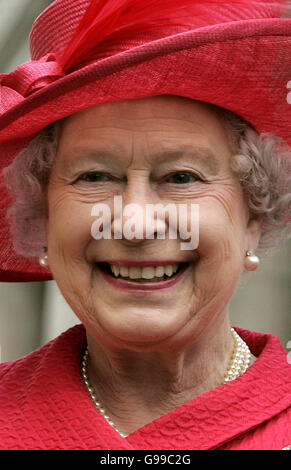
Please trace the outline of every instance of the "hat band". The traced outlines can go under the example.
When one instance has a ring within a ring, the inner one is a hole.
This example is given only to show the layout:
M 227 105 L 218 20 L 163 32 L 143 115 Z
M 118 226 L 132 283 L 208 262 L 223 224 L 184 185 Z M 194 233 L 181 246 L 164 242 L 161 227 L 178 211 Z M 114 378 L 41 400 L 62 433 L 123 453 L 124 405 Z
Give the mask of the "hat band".
M 59 78 L 64 77 L 65 73 L 58 61 L 57 55 L 54 53 L 49 53 L 40 59 L 41 60 L 27 62 L 17 67 L 15 71 L 9 74 L 0 74 L 0 90 L 3 91 L 2 87 L 6 87 L 5 94 L 11 90 L 11 98 L 15 97 L 15 92 L 24 97 L 28 96 L 39 89 L 50 84 Z

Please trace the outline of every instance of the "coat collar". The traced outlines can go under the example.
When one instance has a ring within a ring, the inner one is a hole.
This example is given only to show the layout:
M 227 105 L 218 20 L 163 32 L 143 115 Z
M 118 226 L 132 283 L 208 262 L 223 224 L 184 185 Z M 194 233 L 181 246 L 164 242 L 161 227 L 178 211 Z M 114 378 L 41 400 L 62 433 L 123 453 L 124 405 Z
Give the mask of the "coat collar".
M 0 431 L 0 447 L 18 449 L 59 449 L 148 450 L 159 449 L 198 450 L 215 449 L 254 428 L 275 416 L 290 406 L 291 367 L 287 360 L 287 354 L 276 337 L 272 335 L 256 333 L 236 328 L 241 337 L 246 341 L 257 360 L 242 376 L 233 381 L 216 388 L 196 398 L 123 438 L 108 424 L 96 408 L 88 394 L 81 376 L 80 361 L 86 345 L 86 331 L 82 325 L 77 325 L 29 355 L 14 362 L 1 365 L 0 398 L 1 402 L 0 417 L 1 423 L 1 409 L 6 410 Z
M 287 360 L 287 354 L 276 336 L 249 331 L 239 328 L 234 328 L 248 345 L 252 353 L 257 359 L 242 376 L 233 381 L 216 388 L 190 401 L 164 416 L 150 423 L 129 435 L 126 439 L 122 438 L 104 419 L 100 417 L 104 428 L 108 427 L 109 434 L 113 439 L 110 444 L 119 442 L 120 448 L 124 448 L 125 442 L 131 449 L 186 449 L 199 450 L 214 449 L 267 421 L 291 405 L 290 387 L 291 383 L 291 367 Z M 90 407 L 94 406 L 91 401 Z
M 257 358 L 254 364 L 240 377 L 233 381 L 216 388 L 194 399 L 168 414 L 149 424 L 130 435 L 127 439 L 133 446 L 143 445 L 142 449 L 181 449 L 204 450 L 217 448 L 252 429 L 275 416 L 291 405 L 291 396 L 290 392 L 291 380 L 291 367 L 287 360 L 287 354 L 280 344 L 278 338 L 273 335 L 257 333 L 246 330 L 234 328 L 248 345 L 251 351 Z

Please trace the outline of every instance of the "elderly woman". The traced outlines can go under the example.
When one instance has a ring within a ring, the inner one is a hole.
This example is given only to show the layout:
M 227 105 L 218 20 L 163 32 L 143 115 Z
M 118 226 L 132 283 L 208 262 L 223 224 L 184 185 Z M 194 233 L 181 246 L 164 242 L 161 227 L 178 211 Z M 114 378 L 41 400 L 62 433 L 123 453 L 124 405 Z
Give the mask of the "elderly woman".
M 0 365 L 0 449 L 282 449 L 291 444 L 291 367 L 277 337 L 231 327 L 228 319 L 229 303 L 243 273 L 257 269 L 260 257 L 290 234 L 291 206 L 290 108 L 286 85 L 290 77 L 291 19 L 282 18 L 284 2 L 219 2 L 161 1 L 82 1 L 56 0 L 34 23 L 30 37 L 33 60 L 0 77 L 2 94 L 0 128 L 3 187 L 1 203 L 1 281 L 55 280 L 65 299 L 82 323 L 22 359 Z M 185 210 L 184 218 L 171 219 L 167 210 L 157 218 L 146 211 L 155 204 Z M 139 215 L 130 231 L 128 225 L 131 208 L 138 207 Z M 116 211 L 116 197 L 128 211 Z M 92 229 L 99 220 L 99 235 Z M 175 227 L 177 236 L 168 236 Z

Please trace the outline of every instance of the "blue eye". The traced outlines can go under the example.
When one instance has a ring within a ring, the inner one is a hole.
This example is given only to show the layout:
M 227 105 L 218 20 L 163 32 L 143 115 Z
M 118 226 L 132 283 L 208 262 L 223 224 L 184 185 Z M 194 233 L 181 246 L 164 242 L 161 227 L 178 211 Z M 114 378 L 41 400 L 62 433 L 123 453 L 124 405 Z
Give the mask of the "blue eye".
M 185 184 L 190 183 L 194 181 L 201 180 L 197 175 L 189 173 L 178 172 L 169 176 L 168 180 L 173 179 L 177 180 L 172 183 L 174 184 Z M 192 181 L 191 179 L 192 177 Z

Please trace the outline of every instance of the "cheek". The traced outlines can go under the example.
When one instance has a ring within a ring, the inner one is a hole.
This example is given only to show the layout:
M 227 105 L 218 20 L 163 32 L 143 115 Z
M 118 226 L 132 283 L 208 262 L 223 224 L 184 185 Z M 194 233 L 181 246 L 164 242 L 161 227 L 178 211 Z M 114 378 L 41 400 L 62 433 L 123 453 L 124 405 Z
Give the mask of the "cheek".
M 84 255 L 86 246 L 91 239 L 91 227 L 93 220 L 91 213 L 92 205 L 71 197 L 70 192 L 55 192 L 49 193 L 49 213 L 47 226 L 48 240 L 52 252 L 58 253 L 62 253 L 63 257 L 70 257 L 74 259 L 84 259 Z
M 246 218 L 246 211 L 242 193 L 240 187 L 229 185 L 224 187 L 211 188 L 211 193 L 207 194 L 200 198 L 199 203 L 199 227 L 200 231 L 199 244 L 199 249 L 201 253 L 211 260 L 219 258 L 221 262 L 229 259 L 234 260 L 234 256 L 241 260 L 241 254 L 244 244 L 244 239 L 247 221 Z

